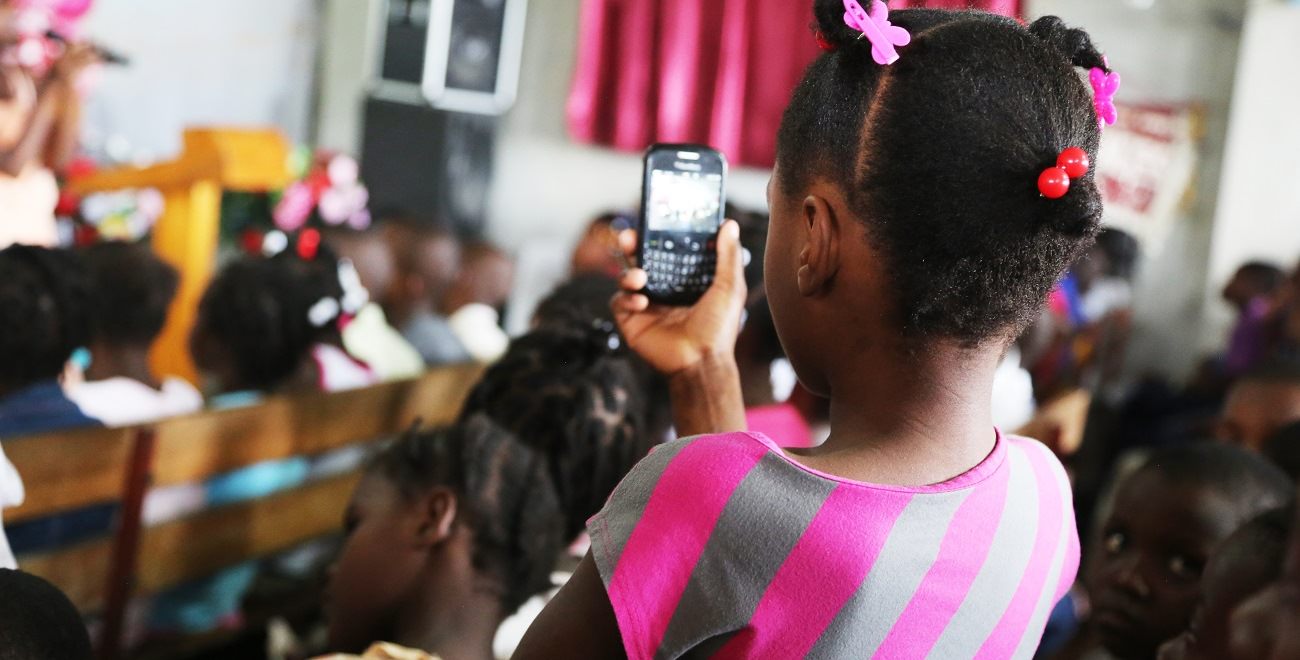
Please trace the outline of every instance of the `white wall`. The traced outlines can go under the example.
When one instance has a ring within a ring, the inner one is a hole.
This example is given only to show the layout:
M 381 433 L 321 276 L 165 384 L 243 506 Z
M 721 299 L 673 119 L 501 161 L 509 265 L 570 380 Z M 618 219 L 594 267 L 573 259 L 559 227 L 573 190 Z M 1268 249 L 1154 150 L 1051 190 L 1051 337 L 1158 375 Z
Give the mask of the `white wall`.
M 1156 372 L 1178 377 L 1186 375 L 1196 363 L 1204 326 L 1207 291 L 1218 288 L 1207 273 L 1227 123 L 1240 39 L 1239 21 L 1244 11 L 1244 0 L 1029 0 L 1030 16 L 1058 15 L 1071 24 L 1086 29 L 1124 77 L 1119 99 L 1131 103 L 1195 104 L 1203 112 L 1204 132 L 1192 194 L 1159 258 L 1145 261 L 1136 290 L 1136 327 L 1129 358 L 1132 373 Z
M 1209 263 L 1209 278 L 1212 283 L 1224 283 L 1244 261 L 1263 258 L 1291 268 L 1300 257 L 1300 123 L 1296 120 L 1300 102 L 1300 77 L 1295 64 L 1300 61 L 1300 4 L 1259 4 L 1251 8 L 1246 24 L 1228 132 L 1228 138 Z M 1205 342 L 1212 346 L 1232 320 L 1223 306 L 1209 298 Z
M 83 141 L 89 150 L 102 153 L 111 141 L 132 159 L 147 160 L 169 158 L 179 149 L 182 129 L 195 125 L 278 126 L 296 141 L 309 137 L 317 35 L 316 0 L 100 0 L 85 21 L 86 35 L 132 58 L 130 67 L 107 67 L 87 103 Z

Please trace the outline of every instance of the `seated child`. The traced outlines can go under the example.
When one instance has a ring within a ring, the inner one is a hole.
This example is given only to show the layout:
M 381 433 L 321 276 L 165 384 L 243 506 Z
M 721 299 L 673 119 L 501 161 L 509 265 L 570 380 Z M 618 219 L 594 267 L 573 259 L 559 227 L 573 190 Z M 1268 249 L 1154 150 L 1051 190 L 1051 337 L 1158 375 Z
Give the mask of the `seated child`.
M 637 396 L 644 403 L 642 427 L 649 447 L 671 438 L 669 432 L 672 423 L 667 380 L 634 353 L 624 350 L 626 342 L 618 331 L 609 302 L 619 290 L 618 282 L 603 275 L 588 274 L 575 276 L 555 289 L 537 306 L 532 319 L 532 329 L 548 329 L 561 336 L 585 336 L 589 342 L 606 342 L 609 355 L 625 360 L 633 373 L 638 384 L 632 391 L 639 392 Z M 509 371 L 502 371 L 501 378 L 508 378 Z M 591 354 L 598 359 L 601 353 Z
M 92 336 L 89 346 L 92 360 L 85 374 L 86 381 L 70 390 L 69 396 L 84 412 L 110 426 L 127 426 L 198 411 L 203 407 L 203 398 L 193 386 L 178 378 L 157 379 L 149 364 L 149 349 L 162 330 L 179 281 L 176 271 L 154 255 L 146 244 L 97 243 L 81 252 L 92 292 L 90 311 Z
M 991 417 L 992 382 L 1000 359 L 1074 259 L 1092 242 L 1101 214 L 1100 194 L 1080 151 L 1095 157 L 1100 139 L 1094 100 L 1075 67 L 1106 67 L 1086 35 L 1049 16 L 1028 26 L 983 12 L 890 11 L 891 26 L 911 33 L 909 46 L 874 45 L 841 0 L 816 0 L 813 5 L 825 53 L 809 67 L 784 116 L 769 193 L 771 217 L 765 262 L 765 287 L 775 326 L 799 379 L 812 393 L 830 397 L 830 437 L 820 447 L 783 451 L 780 440 L 747 432 L 733 345 L 746 299 L 738 226 L 727 222 L 719 232 L 717 274 L 709 291 L 692 307 L 654 306 L 643 294 L 645 271 L 629 270 L 614 309 L 627 344 L 669 378 L 677 433 L 705 435 L 664 444 L 634 468 L 588 525 L 593 549 L 525 636 L 516 658 L 786 657 L 1029 657 L 1038 644 L 1049 611 L 1074 580 L 1079 551 L 1069 484 L 1061 464 L 1039 443 L 998 433 Z
M 301 259 L 288 251 L 272 257 L 242 257 L 228 264 L 216 276 L 202 298 L 191 342 L 195 361 L 214 394 L 210 401 L 214 408 L 253 404 L 270 394 L 315 390 L 328 391 L 361 386 L 374 382 L 371 372 L 339 348 L 337 324 L 344 305 L 342 287 L 337 278 L 336 262 Z M 258 562 L 249 562 L 165 593 L 155 602 L 151 625 L 155 631 L 193 633 L 239 622 L 239 604 L 258 572 Z M 263 462 L 210 479 L 204 484 L 206 505 L 219 506 L 265 496 L 304 483 L 332 455 L 312 460 L 302 457 Z M 341 454 L 347 463 L 355 464 L 361 458 L 345 447 Z
M 575 246 L 571 260 L 571 273 L 576 276 L 592 274 L 615 278 L 621 274 L 626 264 L 617 240 L 618 232 L 635 227 L 635 221 L 626 214 L 619 212 L 605 212 L 593 219 Z
M 1229 657 L 1235 660 L 1254 660 L 1262 658 L 1278 660 L 1300 657 L 1300 626 L 1295 625 L 1300 619 L 1300 535 L 1294 532 L 1300 528 L 1300 521 L 1293 518 L 1291 539 L 1283 555 L 1283 568 L 1278 579 L 1244 601 L 1232 613 L 1229 627 L 1231 652 Z
M 94 657 L 89 636 L 79 613 L 71 601 L 55 587 L 41 578 L 18 571 L 0 568 L 0 658 L 7 660 L 90 660 Z
M 1222 411 L 1217 434 L 1220 439 L 1258 452 L 1268 438 L 1289 423 L 1300 421 L 1300 361 L 1281 360 L 1261 364 L 1241 377 L 1230 389 Z
M 1269 321 L 1274 309 L 1274 297 L 1282 287 L 1286 279 L 1284 272 L 1274 264 L 1259 262 L 1250 262 L 1240 267 L 1223 290 L 1222 297 L 1238 313 L 1238 319 L 1230 336 L 1223 362 L 1223 372 L 1230 377 L 1235 377 L 1247 372 L 1268 356 L 1270 347 Z
M 587 460 L 551 460 L 550 469 L 566 512 L 570 514 L 564 525 L 564 542 L 572 542 L 583 530 L 587 519 L 598 510 L 630 468 L 666 436 L 668 416 L 662 409 L 666 401 L 648 398 L 648 367 L 627 353 L 613 324 L 571 324 L 551 322 L 513 341 L 507 353 L 486 371 L 468 397 L 462 412 L 462 420 L 481 413 L 525 444 L 552 457 L 587 457 Z
M 1207 564 L 1201 582 L 1201 598 L 1187 630 L 1161 647 L 1158 658 L 1162 660 L 1217 660 L 1229 657 L 1230 619 L 1235 609 L 1246 599 L 1261 590 L 1281 576 L 1287 543 L 1290 534 L 1293 515 L 1290 509 L 1278 509 L 1267 512 L 1245 524 L 1219 546 Z
M 1119 482 L 1112 510 L 1102 527 L 1099 546 L 1089 567 L 1087 582 L 1092 608 L 1090 631 L 1105 649 L 1121 660 L 1147 660 L 1155 656 L 1158 646 L 1186 629 L 1201 594 L 1201 575 L 1215 548 L 1244 523 L 1263 512 L 1289 503 L 1295 488 L 1287 477 L 1257 454 L 1228 445 L 1202 444 L 1156 450 L 1140 468 Z
M 341 260 L 349 261 L 355 269 L 359 284 L 367 294 L 367 299 L 358 310 L 348 315 L 340 325 L 342 343 L 348 352 L 367 364 L 381 380 L 388 381 L 417 377 L 425 370 L 425 364 L 421 355 L 387 320 L 383 307 L 391 302 L 392 291 L 396 283 L 396 265 L 391 246 L 381 230 L 372 228 L 362 232 L 338 229 L 325 232 L 325 245 Z
M 500 623 L 530 597 L 551 587 L 550 574 L 565 543 L 563 535 L 564 506 L 551 479 L 550 458 L 522 443 L 482 416 L 473 416 L 451 428 L 438 431 L 411 431 L 372 460 L 353 496 L 345 516 L 346 540 L 330 575 L 328 604 L 329 644 L 332 651 L 358 652 L 377 641 L 387 641 L 451 658 L 492 658 L 492 641 Z M 575 456 L 554 458 L 562 462 L 582 460 Z
M 88 318 L 89 296 L 84 272 L 70 253 L 18 244 L 0 251 L 0 308 L 4 309 L 4 323 L 0 331 L 0 438 L 7 439 L 70 428 L 99 425 L 98 421 L 86 415 L 63 393 L 59 380 L 73 351 L 88 344 Z
M 384 307 L 394 325 L 419 352 L 429 366 L 467 362 L 471 358 L 449 325 L 439 306 L 461 270 L 461 245 L 451 232 L 439 228 L 424 226 L 409 220 L 386 222 L 384 229 L 395 256 L 396 266 L 395 283 Z
M 608 496 L 614 485 L 663 433 L 646 422 L 667 418 L 641 396 L 644 369 L 637 366 L 633 357 L 611 346 L 612 322 L 579 322 L 581 293 L 562 288 L 541 306 L 556 312 L 539 319 L 538 329 L 514 341 L 505 357 L 486 372 L 464 406 L 460 424 L 448 434 L 411 435 L 376 461 L 400 484 L 422 474 L 424 488 L 451 488 L 460 498 L 469 498 L 469 524 L 473 525 L 475 544 L 491 533 L 491 544 L 476 552 L 502 555 L 473 564 L 480 573 L 477 583 L 490 579 L 497 599 L 466 598 L 457 591 L 472 586 L 461 579 L 446 588 L 430 586 L 425 593 L 437 594 L 437 601 L 407 589 L 405 606 L 417 609 L 411 616 L 393 616 L 398 589 L 366 572 L 381 561 L 374 544 L 394 545 L 381 531 L 356 522 L 333 576 L 332 649 L 354 650 L 383 639 L 450 657 L 464 655 L 490 657 L 492 636 L 500 623 L 528 598 L 549 588 L 549 572 L 562 551 Z M 428 563 L 423 578 L 447 580 L 438 573 L 469 568 L 455 558 L 455 551 L 437 550 L 440 564 Z M 354 511 L 368 513 L 374 479 L 366 477 L 354 498 Z M 477 448 L 459 457 L 440 457 L 426 448 L 443 442 Z M 345 597 L 363 584 L 390 590 L 383 599 Z M 448 602 L 465 603 L 462 613 L 440 611 Z M 527 530 L 509 527 L 530 516 L 534 525 Z M 517 568 L 497 569 L 497 562 L 511 558 Z M 401 518 L 390 514 L 375 526 L 391 525 Z M 354 614 L 353 607 L 375 608 L 371 614 Z M 459 537 L 447 543 L 466 551 Z M 466 516 L 465 501 L 462 499 L 457 516 Z
M 441 309 L 450 327 L 470 355 L 478 362 L 489 363 L 496 360 L 505 352 L 509 339 L 500 324 L 508 300 L 511 294 L 514 275 L 514 263 L 506 253 L 486 242 L 474 242 L 464 246 L 461 267 L 454 281 L 441 302 Z
M 88 343 L 88 295 L 84 274 L 78 262 L 68 252 L 28 246 L 16 245 L 0 250 L 0 309 L 4 310 L 0 326 L 0 440 L 9 441 L 27 435 L 100 425 L 67 397 L 59 382 L 72 352 Z M 103 505 L 28 522 L 0 531 L 0 567 L 14 567 L 14 554 L 32 553 L 99 534 L 108 530 L 116 505 Z M 25 494 L 18 472 L 0 452 L 0 509 L 21 505 Z

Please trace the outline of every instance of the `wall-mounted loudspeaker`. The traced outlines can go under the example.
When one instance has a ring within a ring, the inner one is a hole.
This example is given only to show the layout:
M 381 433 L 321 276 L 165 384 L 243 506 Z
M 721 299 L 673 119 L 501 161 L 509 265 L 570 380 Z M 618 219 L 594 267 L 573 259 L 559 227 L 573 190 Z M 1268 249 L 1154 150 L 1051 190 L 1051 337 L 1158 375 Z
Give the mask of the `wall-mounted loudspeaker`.
M 518 82 L 527 0 L 388 0 L 384 34 L 378 41 L 380 49 L 376 94 L 390 99 L 411 101 L 418 95 L 439 109 L 480 114 L 501 114 L 513 104 Z
M 514 101 L 519 72 L 527 0 L 388 0 L 376 61 L 375 79 L 365 105 L 361 168 L 371 192 L 372 208 L 450 222 L 463 233 L 481 234 L 492 170 L 496 116 L 508 109 Z

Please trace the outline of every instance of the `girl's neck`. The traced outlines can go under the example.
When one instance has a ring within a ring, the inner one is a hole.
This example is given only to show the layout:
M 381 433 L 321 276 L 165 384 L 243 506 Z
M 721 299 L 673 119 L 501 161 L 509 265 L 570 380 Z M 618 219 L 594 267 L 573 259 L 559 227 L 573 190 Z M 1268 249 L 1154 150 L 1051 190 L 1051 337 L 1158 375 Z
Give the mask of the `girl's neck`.
M 500 595 L 474 586 L 476 576 L 468 576 L 463 579 L 439 580 L 435 588 L 423 588 L 417 596 L 417 602 L 399 614 L 393 643 L 410 648 L 423 650 L 446 660 L 494 660 L 493 644 L 498 627 L 505 618 L 500 601 Z
M 997 349 L 965 349 L 954 346 L 941 346 L 928 351 L 925 356 L 898 360 L 899 349 L 868 351 L 852 359 L 852 368 L 840 369 L 831 382 L 831 436 L 821 447 L 801 453 L 803 463 L 830 473 L 861 481 L 904 486 L 920 486 L 943 482 L 969 470 L 989 456 L 996 442 L 991 415 L 992 381 L 1001 355 Z
M 149 346 L 125 346 L 111 347 L 101 344 L 96 344 L 91 349 L 92 361 L 85 374 L 87 381 L 98 381 L 116 377 L 123 377 L 135 380 L 157 390 L 162 386 L 154 376 L 149 364 Z

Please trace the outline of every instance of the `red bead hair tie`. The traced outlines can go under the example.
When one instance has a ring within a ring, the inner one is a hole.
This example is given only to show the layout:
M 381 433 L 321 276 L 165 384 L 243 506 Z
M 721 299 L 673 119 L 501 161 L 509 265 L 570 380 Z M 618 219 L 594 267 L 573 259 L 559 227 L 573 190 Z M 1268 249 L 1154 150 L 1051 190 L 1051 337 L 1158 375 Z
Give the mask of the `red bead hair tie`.
M 815 34 L 816 41 L 821 50 L 828 52 L 833 52 L 837 50 L 837 45 L 828 40 L 824 34 L 819 29 Z
M 1069 147 L 1061 152 L 1058 157 L 1056 165 L 1045 170 L 1040 175 L 1038 181 L 1038 188 L 1043 197 L 1050 199 L 1059 199 L 1067 194 L 1070 186 L 1070 180 L 1080 178 L 1087 174 L 1090 168 L 1090 160 L 1086 151 L 1078 147 Z

